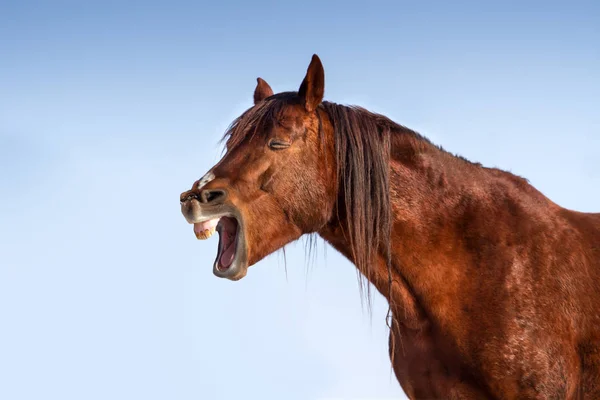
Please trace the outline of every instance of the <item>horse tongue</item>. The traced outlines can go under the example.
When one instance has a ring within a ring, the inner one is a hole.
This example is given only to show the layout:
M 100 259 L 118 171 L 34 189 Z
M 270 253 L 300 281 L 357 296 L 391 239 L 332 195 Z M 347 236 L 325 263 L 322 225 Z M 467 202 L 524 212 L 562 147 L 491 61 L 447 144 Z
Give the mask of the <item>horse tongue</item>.
M 228 247 L 224 250 L 220 258 L 220 263 L 222 267 L 226 268 L 230 267 L 234 259 L 235 253 L 235 241 L 231 240 Z

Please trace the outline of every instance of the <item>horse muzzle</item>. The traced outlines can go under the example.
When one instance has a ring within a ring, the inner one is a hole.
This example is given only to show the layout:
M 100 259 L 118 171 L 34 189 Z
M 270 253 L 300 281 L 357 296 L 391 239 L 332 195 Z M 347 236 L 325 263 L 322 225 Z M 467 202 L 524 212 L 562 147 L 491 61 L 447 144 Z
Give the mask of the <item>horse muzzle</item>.
M 206 194 L 194 192 L 184 193 L 181 197 L 181 211 L 187 222 L 194 225 L 194 233 L 198 239 L 205 240 L 211 237 L 217 231 L 219 235 L 217 254 L 213 266 L 213 272 L 215 276 L 236 281 L 246 276 L 248 266 L 247 249 L 243 219 L 240 212 L 234 207 L 223 202 L 226 197 L 226 191 L 210 191 L 215 193 Z

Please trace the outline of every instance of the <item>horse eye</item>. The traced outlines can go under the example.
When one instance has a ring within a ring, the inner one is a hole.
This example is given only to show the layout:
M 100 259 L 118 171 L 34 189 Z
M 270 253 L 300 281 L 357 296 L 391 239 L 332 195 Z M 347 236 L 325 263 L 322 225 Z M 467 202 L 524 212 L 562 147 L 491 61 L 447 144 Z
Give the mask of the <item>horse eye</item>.
M 290 147 L 291 143 L 278 139 L 273 139 L 269 141 L 268 145 L 270 149 L 275 150 L 280 150 L 285 149 Z

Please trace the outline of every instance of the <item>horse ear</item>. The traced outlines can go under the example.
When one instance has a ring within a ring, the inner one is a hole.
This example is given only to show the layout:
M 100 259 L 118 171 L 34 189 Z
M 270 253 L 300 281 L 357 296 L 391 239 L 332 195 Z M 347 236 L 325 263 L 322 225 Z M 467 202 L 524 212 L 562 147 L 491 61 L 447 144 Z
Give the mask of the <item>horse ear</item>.
M 324 86 L 325 82 L 324 69 L 318 56 L 315 53 L 312 58 L 305 77 L 299 89 L 298 93 L 303 102 L 305 107 L 308 112 L 313 112 L 322 101 L 324 96 Z
M 273 95 L 273 91 L 267 82 L 262 79 L 261 77 L 257 78 L 257 85 L 254 92 L 254 104 L 256 104 L 260 102 L 266 98 Z

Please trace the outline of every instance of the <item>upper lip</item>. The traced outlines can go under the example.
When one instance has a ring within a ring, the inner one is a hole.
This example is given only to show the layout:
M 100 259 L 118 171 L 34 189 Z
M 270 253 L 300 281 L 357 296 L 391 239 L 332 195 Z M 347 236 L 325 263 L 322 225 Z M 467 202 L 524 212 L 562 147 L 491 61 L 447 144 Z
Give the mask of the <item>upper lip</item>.
M 202 216 L 194 218 L 192 213 L 184 209 L 186 202 L 181 202 L 184 217 L 188 223 L 192 224 L 204 222 L 212 219 L 219 218 L 225 216 L 229 216 L 232 212 L 231 208 L 224 206 L 223 204 L 215 205 L 202 206 Z M 230 215 L 237 217 L 236 215 Z

